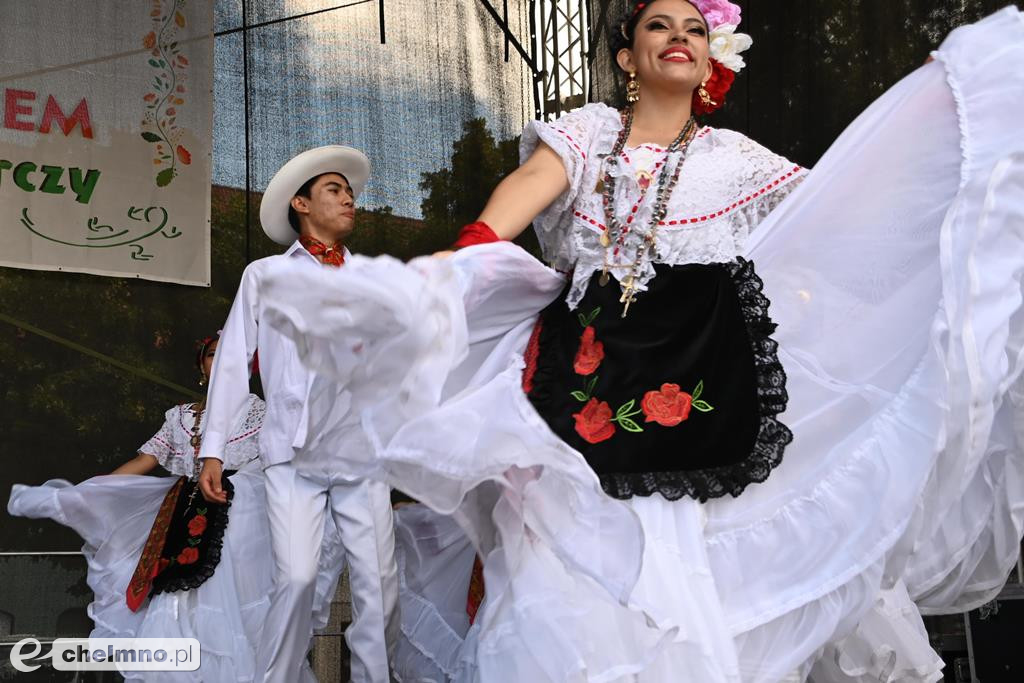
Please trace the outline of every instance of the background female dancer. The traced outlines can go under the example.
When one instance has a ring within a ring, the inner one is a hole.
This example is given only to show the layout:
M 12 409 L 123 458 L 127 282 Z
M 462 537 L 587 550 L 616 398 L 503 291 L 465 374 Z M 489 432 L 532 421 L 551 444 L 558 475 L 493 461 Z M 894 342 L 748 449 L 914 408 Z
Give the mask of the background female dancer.
M 226 484 L 233 491 L 229 506 L 206 503 L 196 488 L 197 465 L 195 456 L 203 437 L 205 400 L 170 407 L 160 430 L 139 449 L 138 455 L 108 475 L 95 477 L 76 485 L 57 479 L 36 487 L 15 485 L 7 509 L 11 515 L 52 519 L 75 530 L 86 541 L 83 550 L 89 564 L 87 580 L 96 597 L 87 610 L 95 625 L 91 637 L 188 637 L 198 639 L 201 649 L 201 669 L 190 673 L 122 672 L 126 678 L 210 681 L 254 681 L 257 646 L 267 612 L 273 576 L 263 478 L 256 445 L 264 414 L 264 401 L 251 393 L 244 412 L 238 416 L 225 454 Z M 332 572 L 322 571 L 318 587 L 319 625 L 324 625 L 338 575 L 337 566 Z M 216 336 L 199 341 L 196 362 L 205 387 L 217 346 Z M 142 476 L 159 467 L 175 477 Z

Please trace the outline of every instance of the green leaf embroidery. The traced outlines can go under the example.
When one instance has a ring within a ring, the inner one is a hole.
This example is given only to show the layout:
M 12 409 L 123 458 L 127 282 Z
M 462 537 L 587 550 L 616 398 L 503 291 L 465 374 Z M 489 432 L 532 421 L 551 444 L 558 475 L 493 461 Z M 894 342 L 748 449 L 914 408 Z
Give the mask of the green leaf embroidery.
M 630 432 L 637 433 L 642 432 L 645 430 L 630 418 L 622 417 L 617 420 L 620 425 L 626 430 Z
M 197 508 L 197 514 L 200 515 L 205 516 L 207 513 L 207 508 Z
M 579 390 L 571 392 L 571 396 L 577 400 L 586 403 L 589 399 L 587 394 Z
M 697 400 L 692 403 L 693 408 L 697 409 L 698 411 L 705 412 L 711 412 L 714 408 L 709 404 L 705 401 L 701 400 Z
M 197 538 L 190 538 L 188 541 L 190 546 L 194 547 L 199 545 L 201 541 Z
M 692 393 L 692 397 L 694 400 L 699 399 L 702 394 L 704 386 L 703 380 L 698 382 L 696 387 Z
M 141 137 L 148 142 L 161 142 L 162 138 L 158 135 L 151 132 L 146 131 L 141 133 Z
M 592 396 L 598 380 L 598 376 L 594 375 L 591 379 L 585 386 L 585 390 L 588 397 Z
M 582 313 L 578 313 L 578 319 L 581 325 L 585 328 L 591 325 L 594 321 L 601 311 L 601 307 L 597 307 L 589 313 L 585 315 Z
M 151 66 L 159 68 L 158 67 L 160 66 L 158 62 L 154 59 L 149 59 L 148 62 Z
M 631 398 L 631 400 L 619 407 L 616 413 L 616 418 L 623 418 L 636 413 L 632 413 L 628 412 L 631 411 L 635 405 L 635 400 Z

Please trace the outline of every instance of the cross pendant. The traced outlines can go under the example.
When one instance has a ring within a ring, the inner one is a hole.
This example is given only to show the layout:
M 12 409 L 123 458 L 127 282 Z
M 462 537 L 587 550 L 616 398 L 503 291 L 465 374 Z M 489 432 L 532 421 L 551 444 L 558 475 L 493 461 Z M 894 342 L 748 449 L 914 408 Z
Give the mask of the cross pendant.
M 635 291 L 631 283 L 623 291 L 622 297 L 620 298 L 620 302 L 625 304 L 621 317 L 624 318 L 627 316 L 630 304 L 635 301 Z

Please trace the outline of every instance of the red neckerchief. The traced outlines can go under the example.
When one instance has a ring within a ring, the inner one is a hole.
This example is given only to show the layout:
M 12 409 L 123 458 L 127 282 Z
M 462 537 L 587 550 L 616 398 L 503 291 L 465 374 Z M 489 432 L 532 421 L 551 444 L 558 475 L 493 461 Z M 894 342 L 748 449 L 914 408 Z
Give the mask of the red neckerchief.
M 303 235 L 299 237 L 300 244 L 312 255 L 320 260 L 325 265 L 339 267 L 344 264 L 344 246 L 337 244 L 329 246 L 318 240 L 309 236 Z

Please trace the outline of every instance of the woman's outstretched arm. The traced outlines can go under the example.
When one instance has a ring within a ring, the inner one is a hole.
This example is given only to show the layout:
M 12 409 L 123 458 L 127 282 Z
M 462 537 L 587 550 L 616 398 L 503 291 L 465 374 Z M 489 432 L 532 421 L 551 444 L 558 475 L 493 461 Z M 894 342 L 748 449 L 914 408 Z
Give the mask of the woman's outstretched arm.
M 541 142 L 528 160 L 498 184 L 478 220 L 486 223 L 501 240 L 511 240 L 519 236 L 532 221 L 560 195 L 568 189 L 569 182 L 563 162 L 552 148 Z
M 151 471 L 158 465 L 158 461 L 155 456 L 145 453 L 140 452 L 135 458 L 126 462 L 113 471 L 111 474 L 120 475 L 142 475 L 147 474 Z

